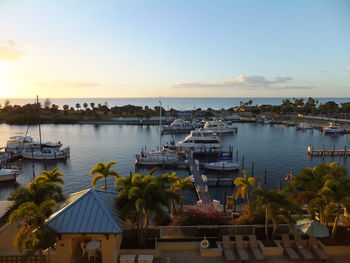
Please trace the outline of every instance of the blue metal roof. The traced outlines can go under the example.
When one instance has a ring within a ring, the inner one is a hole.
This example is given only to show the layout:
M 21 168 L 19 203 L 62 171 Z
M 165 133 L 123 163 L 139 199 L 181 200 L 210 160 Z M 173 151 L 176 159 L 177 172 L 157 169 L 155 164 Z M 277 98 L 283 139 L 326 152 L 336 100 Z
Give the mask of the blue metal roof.
M 119 217 L 118 210 L 115 203 L 116 193 L 111 191 L 107 191 L 94 189 L 88 189 L 70 195 L 67 201 L 61 209 L 52 215 L 45 221 L 45 225 L 53 229 L 58 233 L 121 233 L 123 229 L 123 222 Z

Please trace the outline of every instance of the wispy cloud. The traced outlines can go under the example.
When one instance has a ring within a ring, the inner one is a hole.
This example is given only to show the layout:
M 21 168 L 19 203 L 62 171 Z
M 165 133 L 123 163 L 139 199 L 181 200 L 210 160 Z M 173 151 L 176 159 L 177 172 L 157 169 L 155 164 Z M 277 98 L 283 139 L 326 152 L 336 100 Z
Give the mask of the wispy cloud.
M 348 67 L 345 67 L 345 70 L 350 72 L 350 66 L 346 66 Z
M 292 80 L 292 78 L 287 76 L 288 77 L 277 77 L 273 80 L 269 80 L 262 76 L 239 76 L 232 79 L 214 82 L 194 82 L 176 83 L 171 85 L 171 88 L 177 89 L 188 88 L 230 88 L 235 89 L 256 90 L 260 89 L 273 90 L 298 89 L 310 89 L 314 87 L 296 86 L 282 85 Z
M 21 47 L 16 44 L 13 40 L 6 40 L 8 41 L 4 41 L 1 45 L 0 43 L 0 60 L 17 60 L 21 58 L 22 56 L 22 54 Z
M 328 73 L 330 71 L 323 69 L 318 70 L 319 73 Z
M 63 81 L 57 80 L 59 81 L 52 81 L 37 83 L 33 84 L 40 87 L 55 88 L 85 88 L 102 86 L 105 84 L 100 83 L 85 81 Z

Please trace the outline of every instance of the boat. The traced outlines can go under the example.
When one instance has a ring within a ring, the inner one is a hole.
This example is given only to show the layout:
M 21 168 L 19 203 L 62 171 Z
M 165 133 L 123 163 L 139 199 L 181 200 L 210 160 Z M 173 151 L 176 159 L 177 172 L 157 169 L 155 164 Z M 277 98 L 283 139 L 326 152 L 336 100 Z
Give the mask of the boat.
M 301 123 L 297 125 L 296 128 L 298 130 L 312 129 L 313 127 L 309 124 L 305 123 Z
M 330 126 L 323 129 L 323 133 L 326 134 L 341 134 L 345 133 L 345 129 L 342 128 L 342 127 L 331 124 L 330 125 Z
M 177 118 L 179 119 L 175 119 L 170 125 L 162 127 L 162 133 L 185 133 L 197 128 L 201 127 L 201 124 L 195 121 L 189 122 L 191 121 L 187 121 Z
M 135 164 L 138 165 L 152 166 L 169 165 L 175 165 L 177 161 L 178 157 L 176 152 L 172 149 L 165 147 L 162 148 L 161 136 L 161 132 L 160 134 L 159 141 L 159 149 L 163 149 L 162 150 L 152 151 L 147 152 L 142 149 L 140 154 L 136 156 Z M 161 113 L 161 101 L 159 101 L 160 105 L 160 124 L 159 122 L 160 129 L 162 132 Z M 179 118 L 177 122 L 177 124 L 181 122 Z
M 38 111 L 38 118 L 39 138 L 39 142 L 33 142 L 32 140 L 27 144 L 23 147 L 21 149 L 21 154 L 23 158 L 35 160 L 50 160 L 67 159 L 70 155 L 70 149 L 71 148 L 67 147 L 63 149 L 60 149 L 62 145 L 61 142 L 55 143 L 50 142 L 44 143 L 42 141 L 41 129 L 40 120 L 40 111 Z M 37 97 L 37 104 L 39 105 L 38 95 Z
M 176 149 L 181 151 L 186 150 L 191 150 L 195 152 L 219 152 L 221 148 L 220 142 L 220 138 L 216 135 L 216 133 L 211 130 L 207 130 L 199 129 L 201 130 L 197 130 L 191 131 L 190 135 L 189 135 L 182 140 L 176 143 Z
M 202 164 L 204 168 L 208 170 L 221 171 L 229 171 L 238 170 L 240 169 L 240 165 L 238 163 L 231 161 L 218 161 L 220 162 L 204 163 Z
M 67 159 L 70 155 L 70 149 L 71 148 L 67 147 L 63 149 L 50 148 L 44 147 L 40 149 L 32 148 L 30 148 L 26 147 L 21 153 L 23 158 L 37 160 L 52 160 Z
M 33 143 L 33 139 L 31 136 L 27 136 L 15 135 L 17 136 L 13 136 L 8 139 L 5 149 L 6 152 L 11 153 L 17 153 L 21 151 L 24 148 Z
M 167 152 L 162 152 L 164 153 L 158 153 L 150 154 L 150 153 L 138 155 L 136 158 L 135 163 L 137 165 L 147 165 L 151 166 L 168 165 L 175 165 L 177 160 L 178 159 L 176 154 L 171 153 Z
M 264 121 L 263 119 L 263 124 L 266 125 L 271 125 L 275 123 L 271 120 L 265 119 Z
M 15 181 L 17 176 L 19 172 L 19 170 L 12 169 L 8 169 L 0 168 L 0 182 L 13 181 Z
M 203 129 L 205 130 L 209 130 L 213 131 L 217 133 L 222 133 L 222 134 L 226 133 L 230 133 L 237 132 L 237 127 L 233 126 L 231 122 L 231 124 L 229 124 L 221 120 L 218 120 L 214 119 L 213 121 L 209 121 L 205 122 Z
M 30 136 L 24 136 L 16 135 L 18 136 L 14 136 L 10 137 L 5 148 L 5 151 L 12 154 L 16 154 L 21 152 L 25 149 L 27 148 L 32 149 L 51 148 L 59 149 L 62 145 L 61 142 L 41 142 L 34 141 L 32 137 Z

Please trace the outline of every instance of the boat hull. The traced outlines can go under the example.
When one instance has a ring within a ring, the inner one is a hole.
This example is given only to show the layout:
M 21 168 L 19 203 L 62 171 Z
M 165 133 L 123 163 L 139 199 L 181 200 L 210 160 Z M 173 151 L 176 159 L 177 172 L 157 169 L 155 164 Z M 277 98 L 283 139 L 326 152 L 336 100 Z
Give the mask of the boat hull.
M 13 170 L 7 169 L 0 169 L 0 182 L 15 181 L 17 176 L 17 174 L 18 172 Z
M 228 165 L 220 164 L 212 164 L 208 163 L 210 164 L 203 164 L 203 166 L 206 170 L 221 171 L 230 171 L 239 170 L 240 168 L 241 167 L 237 164 L 238 165 L 226 164 Z

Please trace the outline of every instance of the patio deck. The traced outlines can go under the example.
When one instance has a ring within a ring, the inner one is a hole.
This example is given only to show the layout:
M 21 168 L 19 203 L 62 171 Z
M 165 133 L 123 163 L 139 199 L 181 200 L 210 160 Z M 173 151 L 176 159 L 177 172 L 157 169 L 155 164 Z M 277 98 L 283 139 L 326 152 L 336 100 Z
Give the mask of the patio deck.
M 228 263 L 223 257 L 204 257 L 200 256 L 199 251 L 161 251 L 161 257 L 164 258 L 169 257 L 171 263 L 191 262 L 196 263 Z M 291 261 L 287 257 L 283 256 L 265 256 L 264 263 L 288 263 Z M 349 256 L 331 256 L 331 262 L 338 263 L 349 263 Z M 252 260 L 248 261 L 250 263 L 257 262 L 253 258 L 252 254 L 249 255 Z M 315 260 L 312 262 L 320 262 Z M 158 261 L 161 262 L 163 261 Z M 299 261 L 302 262 L 304 261 Z

